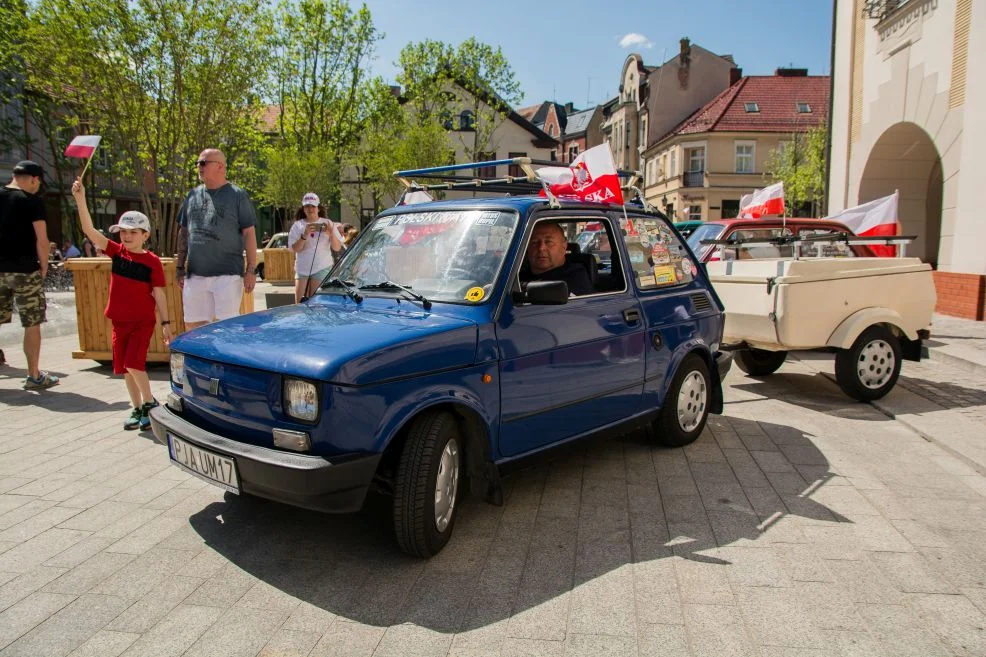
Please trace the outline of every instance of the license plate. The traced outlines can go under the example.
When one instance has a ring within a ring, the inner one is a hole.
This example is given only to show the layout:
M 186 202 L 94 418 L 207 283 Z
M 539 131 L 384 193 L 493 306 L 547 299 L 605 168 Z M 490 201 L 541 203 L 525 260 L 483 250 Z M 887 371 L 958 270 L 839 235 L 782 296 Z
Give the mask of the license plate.
M 173 463 L 184 470 L 204 480 L 228 491 L 239 494 L 239 484 L 234 460 L 201 448 L 169 433 L 168 440 L 170 458 Z

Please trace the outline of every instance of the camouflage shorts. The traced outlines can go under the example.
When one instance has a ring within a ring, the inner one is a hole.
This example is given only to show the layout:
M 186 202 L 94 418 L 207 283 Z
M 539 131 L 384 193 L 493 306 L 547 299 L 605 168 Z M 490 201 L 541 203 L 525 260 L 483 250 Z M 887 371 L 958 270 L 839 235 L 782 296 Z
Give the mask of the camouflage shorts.
M 43 288 L 40 272 L 36 271 L 30 273 L 0 272 L 0 324 L 9 323 L 12 318 L 13 306 L 17 307 L 23 328 L 40 325 L 46 321 L 46 300 Z

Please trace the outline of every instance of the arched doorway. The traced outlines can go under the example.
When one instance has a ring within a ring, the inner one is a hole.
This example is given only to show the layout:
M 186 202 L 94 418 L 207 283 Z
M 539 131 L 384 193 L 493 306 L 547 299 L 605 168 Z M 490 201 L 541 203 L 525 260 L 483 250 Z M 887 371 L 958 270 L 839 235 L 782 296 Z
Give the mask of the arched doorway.
M 931 137 L 918 124 L 902 122 L 889 127 L 878 139 L 867 160 L 859 187 L 858 202 L 862 203 L 891 194 L 896 190 L 900 192 L 899 218 L 903 235 L 918 235 L 916 241 L 907 248 L 907 255 L 916 256 L 937 266 L 941 232 L 943 175 L 939 153 Z

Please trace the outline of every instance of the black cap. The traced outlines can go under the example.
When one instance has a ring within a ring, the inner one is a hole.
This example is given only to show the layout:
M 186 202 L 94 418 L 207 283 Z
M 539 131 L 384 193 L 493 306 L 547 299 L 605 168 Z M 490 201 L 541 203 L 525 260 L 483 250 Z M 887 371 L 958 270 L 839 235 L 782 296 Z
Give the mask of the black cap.
M 29 160 L 25 160 L 17 163 L 13 168 L 13 173 L 16 175 L 27 175 L 42 178 L 44 177 L 44 171 L 42 167 L 34 161 Z

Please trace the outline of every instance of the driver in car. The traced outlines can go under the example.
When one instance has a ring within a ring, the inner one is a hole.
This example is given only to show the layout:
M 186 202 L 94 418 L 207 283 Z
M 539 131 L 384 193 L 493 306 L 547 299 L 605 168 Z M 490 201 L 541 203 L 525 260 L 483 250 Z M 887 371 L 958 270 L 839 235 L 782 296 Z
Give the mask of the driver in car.
M 541 222 L 536 225 L 533 231 L 526 255 L 528 268 L 522 268 L 520 276 L 522 282 L 539 281 L 563 281 L 567 283 L 570 294 L 576 296 L 594 293 L 588 271 L 579 262 L 566 262 L 567 240 L 563 230 L 558 223 Z

